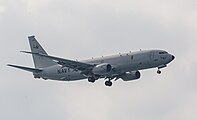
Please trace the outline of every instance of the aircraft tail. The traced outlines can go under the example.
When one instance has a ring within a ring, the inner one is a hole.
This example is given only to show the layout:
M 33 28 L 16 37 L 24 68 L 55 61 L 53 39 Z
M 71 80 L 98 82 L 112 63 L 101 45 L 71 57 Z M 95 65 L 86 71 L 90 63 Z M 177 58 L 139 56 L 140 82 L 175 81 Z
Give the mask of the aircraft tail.
M 35 67 L 36 68 L 43 68 L 55 65 L 57 65 L 57 63 L 48 58 L 36 55 L 37 54 L 32 54 L 33 59 Z M 32 53 L 40 53 L 46 55 L 48 55 L 46 52 L 38 42 L 35 38 L 35 36 L 30 36 L 28 37 L 31 50 Z

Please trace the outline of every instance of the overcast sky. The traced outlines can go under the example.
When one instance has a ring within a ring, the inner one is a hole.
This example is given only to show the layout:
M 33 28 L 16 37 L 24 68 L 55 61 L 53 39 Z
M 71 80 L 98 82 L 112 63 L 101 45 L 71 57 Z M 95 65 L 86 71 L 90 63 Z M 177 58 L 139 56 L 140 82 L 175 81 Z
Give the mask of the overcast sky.
M 197 120 L 197 79 L 196 75 L 197 61 L 197 1 L 195 0 L 0 0 L 0 77 L 0 119 L 3 120 L 89 120 L 180 120 Z M 27 38 L 30 35 L 35 35 L 38 40 L 49 54 L 69 59 L 84 59 L 88 58 L 114 54 L 142 49 L 163 49 L 175 55 L 176 59 L 166 68 L 162 69 L 162 75 L 157 75 L 155 69 L 141 71 L 142 77 L 137 81 L 124 82 L 120 80 L 113 83 L 111 88 L 104 86 L 104 80 L 97 81 L 94 84 L 88 83 L 86 79 L 78 82 L 67 82 L 47 81 L 34 79 L 31 73 L 25 72 L 7 67 L 6 64 L 11 63 L 33 67 L 33 63 L 30 55 L 22 54 L 18 51 L 30 49 Z

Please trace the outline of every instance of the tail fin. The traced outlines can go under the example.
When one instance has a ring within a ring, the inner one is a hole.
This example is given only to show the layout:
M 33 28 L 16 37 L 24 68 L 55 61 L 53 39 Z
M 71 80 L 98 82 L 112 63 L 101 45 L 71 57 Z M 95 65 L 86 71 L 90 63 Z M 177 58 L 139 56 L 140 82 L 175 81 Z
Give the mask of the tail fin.
M 50 59 L 45 57 L 39 56 L 35 54 L 32 54 L 33 59 L 35 67 L 36 68 L 42 68 L 51 66 L 56 65 L 58 64 L 56 63 Z M 35 36 L 30 36 L 28 37 L 31 50 L 31 52 L 36 53 L 41 53 L 47 55 L 46 51 L 45 51 L 35 38 Z

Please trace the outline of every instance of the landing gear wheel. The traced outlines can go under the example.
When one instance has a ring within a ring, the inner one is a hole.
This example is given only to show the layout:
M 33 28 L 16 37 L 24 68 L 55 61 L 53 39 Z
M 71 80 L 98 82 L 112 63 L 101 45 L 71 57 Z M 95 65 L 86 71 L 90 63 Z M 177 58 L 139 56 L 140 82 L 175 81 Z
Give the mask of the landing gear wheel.
M 110 81 L 105 81 L 105 85 L 110 87 L 111 85 L 112 87 L 112 82 Z
M 93 78 L 88 78 L 88 82 L 94 83 L 95 81 L 95 79 Z
M 161 74 L 161 72 L 158 68 L 157 73 L 157 74 Z

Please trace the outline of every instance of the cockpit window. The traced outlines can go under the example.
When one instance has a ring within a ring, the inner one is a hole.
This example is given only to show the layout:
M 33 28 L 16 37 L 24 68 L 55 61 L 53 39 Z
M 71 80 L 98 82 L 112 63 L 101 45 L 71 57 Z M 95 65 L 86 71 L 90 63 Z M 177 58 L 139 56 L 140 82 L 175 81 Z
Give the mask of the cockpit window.
M 161 52 L 158 53 L 160 54 L 167 54 L 167 52 L 163 51 Z

